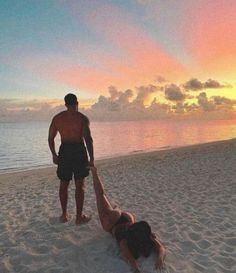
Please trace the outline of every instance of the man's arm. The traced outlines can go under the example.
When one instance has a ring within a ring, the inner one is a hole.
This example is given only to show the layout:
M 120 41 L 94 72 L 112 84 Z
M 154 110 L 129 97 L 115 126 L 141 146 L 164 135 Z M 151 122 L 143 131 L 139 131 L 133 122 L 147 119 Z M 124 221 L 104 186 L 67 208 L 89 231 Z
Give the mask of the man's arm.
M 54 140 L 56 135 L 58 131 L 55 125 L 55 120 L 54 117 L 51 123 L 49 128 L 48 141 L 49 147 L 53 157 L 53 162 L 54 164 L 58 164 L 58 156 L 55 150 L 55 144 Z
M 141 272 L 138 267 L 138 263 L 137 262 L 130 251 L 128 247 L 127 242 L 125 239 L 122 239 L 119 244 L 121 251 L 122 254 L 135 273 Z
M 94 164 L 94 157 L 93 144 L 93 140 L 91 135 L 89 119 L 85 116 L 84 115 L 83 126 L 83 136 L 86 143 L 86 144 L 90 159 L 90 165 L 93 166 Z

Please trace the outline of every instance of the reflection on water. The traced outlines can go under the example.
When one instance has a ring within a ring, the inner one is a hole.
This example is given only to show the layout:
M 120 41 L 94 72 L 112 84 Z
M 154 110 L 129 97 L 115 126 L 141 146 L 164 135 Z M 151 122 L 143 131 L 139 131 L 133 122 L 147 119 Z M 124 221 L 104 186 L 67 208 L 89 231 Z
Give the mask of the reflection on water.
M 164 149 L 172 147 L 189 145 L 233 138 L 236 136 L 236 125 L 235 121 L 222 121 L 134 121 L 112 122 L 91 122 L 91 129 L 94 140 L 95 158 L 113 157 L 119 155 Z M 25 123 L 0 123 L 0 132 L 1 136 L 0 149 L 0 170 L 20 168 L 30 168 L 38 166 L 51 164 L 51 155 L 48 148 L 47 139 L 48 129 L 49 123 L 45 122 L 29 122 Z M 56 137 L 56 144 L 57 150 L 60 142 L 59 136 Z
M 96 154 L 100 157 L 114 155 L 127 154 L 138 151 L 147 151 L 158 150 L 166 148 L 195 144 L 227 139 L 234 138 L 236 134 L 236 123 L 233 121 L 207 121 L 201 122 L 177 121 L 138 121 L 134 122 L 114 122 L 94 123 L 92 127 L 93 134 L 95 141 L 95 148 Z

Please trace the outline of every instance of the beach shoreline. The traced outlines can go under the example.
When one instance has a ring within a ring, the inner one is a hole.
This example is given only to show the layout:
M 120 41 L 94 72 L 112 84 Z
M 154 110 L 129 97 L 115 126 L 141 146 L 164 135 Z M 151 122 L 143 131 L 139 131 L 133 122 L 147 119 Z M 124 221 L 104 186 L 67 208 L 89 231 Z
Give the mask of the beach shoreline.
M 235 211 L 236 201 L 236 189 L 235 185 L 236 169 L 236 140 L 219 141 L 145 153 L 140 153 L 95 161 L 98 171 L 108 195 L 114 204 L 132 212 L 137 216 L 137 220 L 147 220 L 167 247 L 166 269 L 161 272 L 190 273 L 232 273 L 236 271 L 236 215 Z M 75 219 L 74 182 L 69 186 L 69 196 L 68 211 L 73 215 L 72 220 L 65 224 L 61 224 L 58 219 L 61 212 L 58 195 L 59 180 L 56 176 L 56 166 L 52 167 L 22 171 L 14 173 L 0 174 L 0 199 L 1 203 L 0 226 L 0 272 L 7 273 L 13 272 L 62 273 L 67 272 L 78 273 L 125 273 L 131 272 L 128 266 L 121 256 L 117 244 L 110 234 L 103 231 L 99 222 L 91 176 L 86 179 L 86 188 L 84 209 L 86 213 L 92 213 L 92 219 L 88 224 L 81 226 L 75 226 Z M 139 264 L 143 272 L 157 272 L 154 268 L 154 255 L 147 259 L 139 258 Z
M 228 143 L 236 141 L 236 138 L 232 138 L 230 139 L 224 140 L 220 140 L 208 142 L 193 144 L 181 146 L 176 146 L 160 147 L 160 149 L 145 151 L 135 151 L 129 154 L 120 155 L 108 156 L 101 158 L 95 159 L 95 164 L 102 164 L 106 162 L 107 161 L 126 158 L 135 157 L 135 156 L 153 154 L 159 153 L 167 151 L 172 151 L 191 148 L 195 148 L 207 145 L 216 145 L 224 143 Z M 31 171 L 37 170 L 41 170 L 46 169 L 55 168 L 55 165 L 53 163 L 51 164 L 34 166 L 26 168 L 22 167 L 23 168 L 5 169 L 0 170 L 0 178 L 1 176 L 2 175 L 12 174 Z M 49 153 L 49 158 L 50 156 L 50 151 Z

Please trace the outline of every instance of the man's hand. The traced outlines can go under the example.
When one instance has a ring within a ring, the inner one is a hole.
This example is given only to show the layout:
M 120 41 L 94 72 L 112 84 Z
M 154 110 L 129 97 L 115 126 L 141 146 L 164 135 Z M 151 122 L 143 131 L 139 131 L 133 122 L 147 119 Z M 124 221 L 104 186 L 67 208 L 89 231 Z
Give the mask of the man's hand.
M 91 171 L 93 175 L 97 174 L 97 168 L 94 166 L 89 166 L 89 168 Z
M 143 273 L 138 269 L 140 268 L 137 268 L 132 271 L 135 273 Z
M 90 167 L 94 167 L 94 160 L 90 160 L 88 163 L 89 168 Z
M 54 154 L 56 155 L 53 155 L 53 163 L 57 165 L 58 165 L 58 155 Z

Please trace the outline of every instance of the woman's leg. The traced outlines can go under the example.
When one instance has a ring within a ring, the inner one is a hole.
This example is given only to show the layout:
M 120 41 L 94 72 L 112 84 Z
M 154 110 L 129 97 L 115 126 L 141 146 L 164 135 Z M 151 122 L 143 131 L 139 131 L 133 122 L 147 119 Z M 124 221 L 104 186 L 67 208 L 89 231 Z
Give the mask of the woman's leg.
M 129 222 L 134 223 L 135 223 L 135 215 L 131 213 L 126 211 L 122 211 L 122 215 L 126 217 L 129 221 Z
M 105 193 L 102 183 L 99 178 L 95 167 L 91 167 L 90 169 L 91 169 L 93 177 L 93 181 L 96 198 L 97 207 L 99 216 L 103 229 L 109 232 L 110 232 L 115 223 L 117 222 L 121 215 L 121 210 L 119 209 L 113 209 L 113 208 Z

